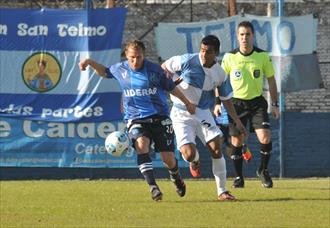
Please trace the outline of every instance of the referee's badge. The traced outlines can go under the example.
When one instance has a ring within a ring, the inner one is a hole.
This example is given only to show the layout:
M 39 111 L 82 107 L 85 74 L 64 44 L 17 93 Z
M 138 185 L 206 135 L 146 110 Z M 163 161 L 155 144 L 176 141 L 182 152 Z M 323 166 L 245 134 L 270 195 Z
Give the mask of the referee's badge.
M 235 70 L 234 73 L 235 79 L 240 79 L 242 76 L 242 72 L 239 70 Z
M 254 70 L 253 75 L 255 78 L 259 78 L 260 76 L 260 70 L 258 69 L 259 70 Z

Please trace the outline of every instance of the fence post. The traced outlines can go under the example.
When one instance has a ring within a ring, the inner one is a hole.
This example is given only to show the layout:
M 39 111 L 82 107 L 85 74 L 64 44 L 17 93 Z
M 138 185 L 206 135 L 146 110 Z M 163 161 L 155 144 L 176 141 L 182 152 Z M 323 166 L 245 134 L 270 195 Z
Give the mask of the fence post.
M 93 5 L 93 0 L 84 0 L 84 3 L 85 9 L 90 9 L 94 8 Z
M 279 96 L 279 109 L 280 113 L 279 128 L 279 140 L 280 160 L 280 172 L 279 177 L 282 178 L 285 176 L 285 160 L 284 135 L 284 129 L 285 113 L 285 94 L 282 90 L 282 84 L 280 89 Z M 280 21 L 282 16 L 284 16 L 284 0 L 277 0 L 277 9 L 278 17 L 280 17 Z M 280 65 L 281 63 L 281 57 L 280 59 Z M 281 80 L 281 76 L 280 74 L 280 78 Z M 282 56 L 282 54 L 279 55 Z

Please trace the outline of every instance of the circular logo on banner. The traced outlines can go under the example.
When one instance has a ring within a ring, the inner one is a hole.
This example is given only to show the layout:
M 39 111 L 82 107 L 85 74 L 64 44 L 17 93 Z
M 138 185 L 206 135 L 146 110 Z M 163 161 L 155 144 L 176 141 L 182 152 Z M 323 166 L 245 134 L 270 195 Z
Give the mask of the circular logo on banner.
M 22 75 L 24 83 L 26 84 L 28 88 L 34 91 L 42 93 L 47 92 L 56 87 L 60 80 L 62 71 L 58 60 L 54 56 L 49 53 L 43 52 L 37 52 L 26 59 L 23 65 L 22 70 Z

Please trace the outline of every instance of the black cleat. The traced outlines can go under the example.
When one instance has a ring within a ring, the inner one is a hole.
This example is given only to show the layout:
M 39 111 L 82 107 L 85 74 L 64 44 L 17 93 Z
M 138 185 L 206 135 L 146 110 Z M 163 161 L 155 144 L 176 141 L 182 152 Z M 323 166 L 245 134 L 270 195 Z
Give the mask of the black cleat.
M 244 188 L 244 181 L 243 177 L 237 176 L 239 177 L 236 177 L 233 183 L 232 187 L 235 188 Z
M 151 196 L 154 201 L 161 201 L 163 196 L 163 195 L 159 188 L 157 187 L 153 187 L 151 190 L 151 195 L 153 196 Z
M 273 187 L 273 183 L 271 178 L 267 169 L 263 170 L 260 171 L 258 169 L 256 173 L 257 175 L 261 180 L 262 184 L 263 187 L 267 188 L 271 188 Z
M 177 194 L 181 197 L 185 196 L 186 190 L 186 186 L 182 178 L 180 177 L 174 181 L 175 187 L 176 185 L 176 190 Z

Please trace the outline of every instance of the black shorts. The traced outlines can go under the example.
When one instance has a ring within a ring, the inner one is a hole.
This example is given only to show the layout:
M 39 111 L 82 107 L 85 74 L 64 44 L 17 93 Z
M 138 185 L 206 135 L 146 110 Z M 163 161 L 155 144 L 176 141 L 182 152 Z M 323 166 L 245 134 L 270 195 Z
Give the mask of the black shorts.
M 229 145 L 230 145 L 230 140 L 229 129 L 229 125 L 225 124 L 227 125 L 219 124 L 221 125 L 218 125 L 223 134 L 224 142 L 224 144 Z
M 144 136 L 149 138 L 151 141 L 150 143 L 154 142 L 155 152 L 174 151 L 175 147 L 174 142 L 174 132 L 171 119 L 167 116 L 160 116 L 156 115 L 146 118 L 133 120 L 128 127 L 128 134 L 134 145 L 137 138 Z
M 233 104 L 235 108 L 236 112 L 244 126 L 247 127 L 249 123 L 250 131 L 252 132 L 256 129 L 269 129 L 270 125 L 269 116 L 267 111 L 268 107 L 268 103 L 262 95 L 251 100 L 243 100 L 235 98 L 232 99 Z M 230 130 L 230 135 L 237 135 L 238 133 L 237 129 L 235 127 L 231 127 Z M 229 115 L 229 120 L 232 124 L 234 120 L 232 120 Z

